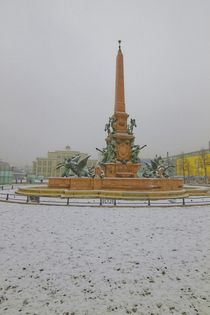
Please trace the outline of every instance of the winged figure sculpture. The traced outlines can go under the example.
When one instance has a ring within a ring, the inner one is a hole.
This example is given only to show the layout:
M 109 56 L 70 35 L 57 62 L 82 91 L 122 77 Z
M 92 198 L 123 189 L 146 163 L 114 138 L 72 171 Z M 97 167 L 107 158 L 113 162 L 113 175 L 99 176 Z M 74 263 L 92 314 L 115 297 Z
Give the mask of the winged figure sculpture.
M 76 176 L 81 177 L 91 177 L 92 175 L 92 169 L 90 169 L 87 167 L 87 163 L 90 156 L 90 155 L 87 156 L 81 159 L 81 157 L 79 154 L 72 157 L 73 158 L 68 158 L 66 159 L 62 162 L 57 165 L 56 169 L 58 169 L 62 167 L 64 168 L 64 171 L 62 175 L 64 177 Z

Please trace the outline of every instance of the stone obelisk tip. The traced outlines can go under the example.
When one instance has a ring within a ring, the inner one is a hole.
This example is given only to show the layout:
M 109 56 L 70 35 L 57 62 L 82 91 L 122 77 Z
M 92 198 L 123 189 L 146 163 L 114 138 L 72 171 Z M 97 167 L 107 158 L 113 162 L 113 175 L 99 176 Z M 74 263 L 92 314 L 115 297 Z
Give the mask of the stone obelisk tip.
M 118 40 L 119 47 L 119 51 L 121 48 L 121 40 Z

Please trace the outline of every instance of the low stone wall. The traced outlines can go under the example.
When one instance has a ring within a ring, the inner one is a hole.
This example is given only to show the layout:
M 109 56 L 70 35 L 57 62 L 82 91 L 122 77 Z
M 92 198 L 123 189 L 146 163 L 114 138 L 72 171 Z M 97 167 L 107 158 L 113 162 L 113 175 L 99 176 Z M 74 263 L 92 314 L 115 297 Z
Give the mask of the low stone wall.
M 128 190 L 130 191 L 159 190 L 175 190 L 183 188 L 183 180 L 179 179 L 160 178 L 160 179 L 156 178 L 152 179 L 140 178 L 90 178 L 54 178 L 48 178 L 48 188 L 62 188 L 70 190 L 115 190 L 124 191 Z

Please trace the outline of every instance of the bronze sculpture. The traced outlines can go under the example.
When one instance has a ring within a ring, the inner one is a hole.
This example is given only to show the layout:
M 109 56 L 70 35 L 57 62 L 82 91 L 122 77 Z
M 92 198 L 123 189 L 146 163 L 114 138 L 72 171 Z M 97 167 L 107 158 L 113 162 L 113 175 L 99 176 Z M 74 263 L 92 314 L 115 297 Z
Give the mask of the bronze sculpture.
M 62 175 L 62 177 L 66 177 L 75 176 L 75 175 L 79 177 L 92 177 L 94 176 L 92 168 L 88 168 L 87 163 L 90 156 L 90 155 L 82 159 L 80 155 L 76 155 L 71 158 L 66 159 L 62 162 L 57 165 L 56 169 L 58 169 L 62 167 L 64 167 L 64 171 Z

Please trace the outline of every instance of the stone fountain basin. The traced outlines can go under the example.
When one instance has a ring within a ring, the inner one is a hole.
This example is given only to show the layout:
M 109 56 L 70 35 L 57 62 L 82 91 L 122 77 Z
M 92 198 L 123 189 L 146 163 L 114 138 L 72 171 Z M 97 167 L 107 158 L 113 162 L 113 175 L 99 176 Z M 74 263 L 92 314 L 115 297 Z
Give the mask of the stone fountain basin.
M 41 196 L 67 198 L 108 198 L 137 200 L 138 199 L 157 199 L 180 198 L 189 196 L 189 192 L 183 186 L 183 181 L 179 179 L 162 178 L 160 179 L 132 178 L 68 178 L 54 177 L 56 178 L 49 178 L 48 186 L 19 188 L 15 193 L 28 196 Z M 202 193 L 200 189 L 198 193 Z

